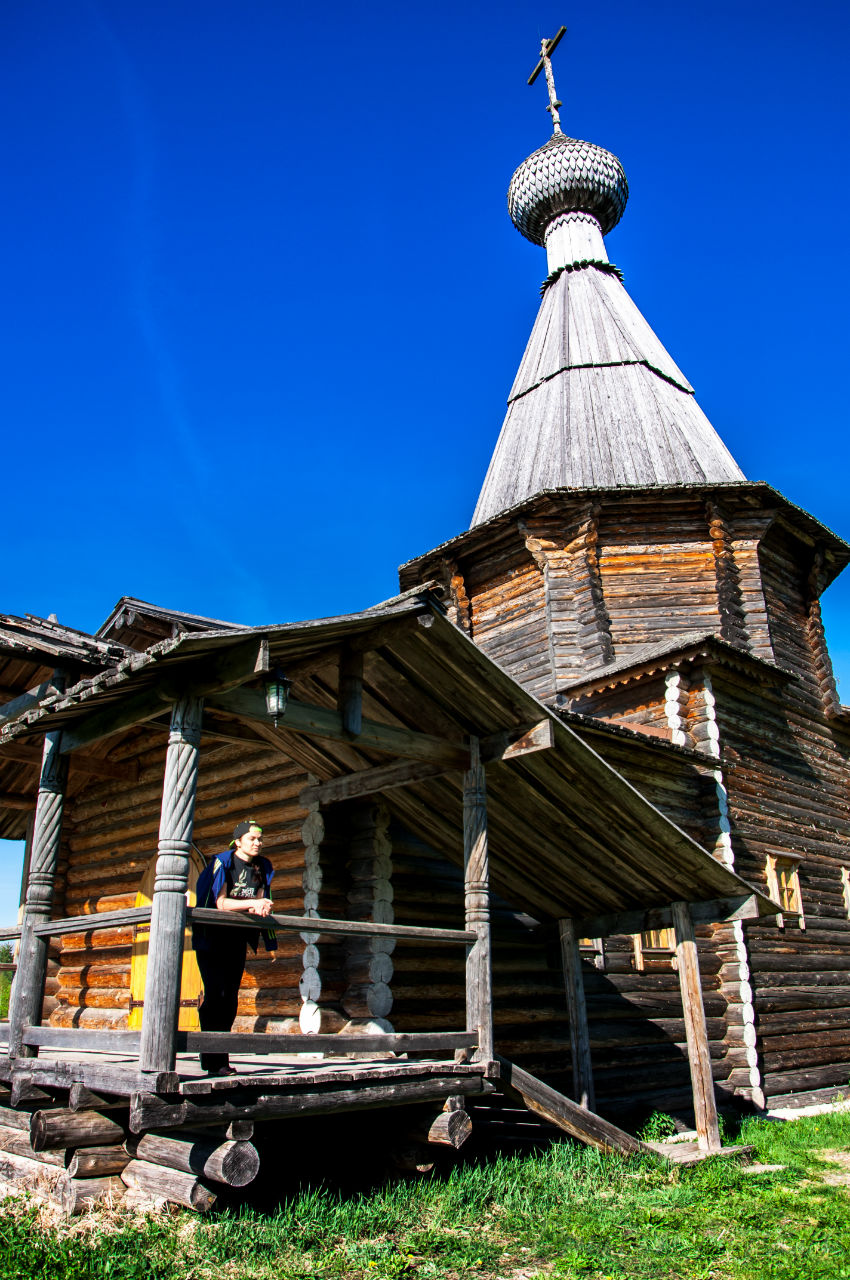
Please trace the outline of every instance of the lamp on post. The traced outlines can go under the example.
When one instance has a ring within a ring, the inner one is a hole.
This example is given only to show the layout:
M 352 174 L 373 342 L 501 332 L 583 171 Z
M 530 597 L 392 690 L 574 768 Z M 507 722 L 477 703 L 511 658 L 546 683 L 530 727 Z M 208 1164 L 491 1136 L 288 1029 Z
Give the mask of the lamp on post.
M 276 667 L 270 674 L 264 685 L 267 712 L 270 718 L 273 718 L 275 728 L 277 728 L 279 719 L 284 717 L 292 685 L 292 681 L 285 677 L 280 668 Z

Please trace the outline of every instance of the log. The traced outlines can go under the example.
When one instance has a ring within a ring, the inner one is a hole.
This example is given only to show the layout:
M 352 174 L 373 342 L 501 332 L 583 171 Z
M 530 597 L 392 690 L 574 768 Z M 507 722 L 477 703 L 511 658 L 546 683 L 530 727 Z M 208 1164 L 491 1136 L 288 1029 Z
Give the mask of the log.
M 688 1055 L 693 1088 L 696 1127 L 701 1151 L 709 1153 L 718 1153 L 722 1145 L 719 1134 L 705 1013 L 703 1003 L 693 923 L 686 902 L 675 902 L 672 906 L 679 974 L 686 1030 Z
M 28 1130 L 2 1125 L 0 1129 L 0 1150 L 32 1160 L 36 1160 L 42 1163 L 65 1168 L 65 1152 L 61 1150 L 38 1152 L 34 1150 L 30 1142 Z
M 37 1159 L 6 1151 L 0 1149 L 0 1180 L 28 1189 L 51 1191 L 64 1177 L 64 1171 L 54 1165 L 47 1164 Z
M 471 1135 L 473 1126 L 468 1113 L 462 1109 L 453 1109 L 439 1113 L 431 1124 L 422 1126 L 416 1129 L 414 1136 L 424 1142 L 437 1145 L 448 1146 L 456 1150 L 460 1148 Z
M 124 1127 L 109 1117 L 94 1111 L 83 1111 L 75 1112 L 69 1109 L 59 1108 L 49 1111 L 38 1111 L 33 1114 L 30 1125 L 30 1140 L 35 1151 L 59 1147 L 87 1147 L 122 1142 L 125 1135 Z
M 77 1179 L 66 1173 L 57 1187 L 55 1196 L 67 1216 L 72 1216 L 81 1212 L 90 1205 L 108 1200 L 114 1202 L 124 1198 L 125 1188 L 119 1176 L 96 1177 Z
M 132 1159 L 120 1174 L 120 1179 L 127 1188 L 156 1200 L 162 1200 L 183 1205 L 202 1213 L 208 1212 L 215 1204 L 217 1197 L 192 1174 L 154 1164 L 138 1159 Z
M 122 1144 L 81 1148 L 71 1155 L 67 1166 L 70 1178 L 97 1178 L 120 1174 L 130 1158 Z
M 197 1139 L 185 1140 L 181 1138 L 149 1133 L 127 1141 L 127 1151 L 137 1159 L 200 1176 L 234 1187 L 246 1186 L 255 1179 L 259 1168 L 259 1156 L 255 1147 L 249 1141 L 224 1141 Z

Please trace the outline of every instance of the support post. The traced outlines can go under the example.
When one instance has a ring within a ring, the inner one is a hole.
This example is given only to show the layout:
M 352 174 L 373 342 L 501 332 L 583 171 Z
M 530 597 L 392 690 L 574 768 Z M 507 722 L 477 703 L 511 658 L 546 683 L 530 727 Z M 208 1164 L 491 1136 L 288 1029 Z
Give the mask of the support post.
M 346 734 L 355 737 L 361 733 L 362 721 L 363 653 L 345 648 L 341 655 L 339 667 L 339 683 L 338 706 L 342 719 L 343 728 Z
M 573 1098 L 582 1106 L 591 1111 L 595 1111 L 595 1101 L 586 1004 L 578 936 L 573 919 L 567 917 L 559 919 L 558 924 L 568 1013 L 573 1077 Z
M 142 1072 L 165 1072 L 174 1070 L 184 938 L 187 886 L 197 780 L 203 702 L 200 698 L 186 697 L 177 702 L 173 708 L 166 760 L 155 881 L 153 895 L 139 1065 Z
M 700 1149 L 707 1153 L 719 1152 L 721 1148 L 706 1022 L 702 994 L 694 928 L 687 902 L 681 901 L 672 904 L 679 978 L 682 998 L 698 1140 Z
M 485 772 L 481 759 L 479 738 L 470 737 L 470 766 L 464 775 L 464 838 L 465 922 L 467 930 L 477 933 L 477 941 L 467 949 L 466 972 L 466 1013 L 467 1031 L 477 1032 L 479 1039 L 475 1060 L 493 1060 L 494 1048 L 492 1008 L 491 947 L 489 901 L 489 870 Z
M 30 854 L 21 937 L 18 952 L 17 970 L 11 993 L 9 1017 L 9 1057 L 33 1057 L 38 1051 L 22 1043 L 25 1026 L 40 1024 L 44 996 L 49 940 L 35 935 L 33 929 L 35 925 L 50 919 L 57 866 L 59 858 L 64 800 L 68 769 L 68 757 L 61 752 L 61 730 L 46 734 Z M 53 684 L 65 683 L 57 673 Z

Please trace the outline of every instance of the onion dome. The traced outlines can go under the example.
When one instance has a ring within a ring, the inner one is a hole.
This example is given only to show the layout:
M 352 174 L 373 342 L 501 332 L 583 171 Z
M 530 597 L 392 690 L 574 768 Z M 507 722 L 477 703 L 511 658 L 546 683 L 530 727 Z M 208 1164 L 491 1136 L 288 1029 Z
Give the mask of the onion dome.
M 518 167 L 511 180 L 508 192 L 508 206 L 511 219 L 518 230 L 533 243 L 543 245 L 546 228 L 555 217 L 564 213 L 579 212 L 590 214 L 598 220 L 604 236 L 620 221 L 628 198 L 628 185 L 622 165 L 616 156 L 595 144 L 571 138 L 558 131 Z

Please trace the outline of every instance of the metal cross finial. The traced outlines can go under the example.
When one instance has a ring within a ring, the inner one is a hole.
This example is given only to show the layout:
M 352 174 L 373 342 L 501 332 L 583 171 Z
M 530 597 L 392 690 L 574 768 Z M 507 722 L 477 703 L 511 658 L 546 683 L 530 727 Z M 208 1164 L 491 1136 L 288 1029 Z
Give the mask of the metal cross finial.
M 549 105 L 547 109 L 552 116 L 553 132 L 557 134 L 561 133 L 559 109 L 562 103 L 556 96 L 553 73 L 550 60 L 553 52 L 566 32 L 566 27 L 562 26 L 553 38 L 541 40 L 541 53 L 540 60 L 528 80 L 529 85 L 533 84 L 541 70 L 545 71 L 549 97 Z

